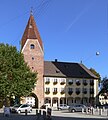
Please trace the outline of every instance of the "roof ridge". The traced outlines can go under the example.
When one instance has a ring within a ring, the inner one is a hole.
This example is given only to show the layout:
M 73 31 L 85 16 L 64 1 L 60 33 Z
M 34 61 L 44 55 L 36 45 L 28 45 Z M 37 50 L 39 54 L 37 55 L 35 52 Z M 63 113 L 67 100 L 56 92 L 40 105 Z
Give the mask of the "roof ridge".
M 91 76 L 97 79 L 99 78 L 91 72 L 84 64 L 80 63 L 78 63 L 83 69 L 85 71 Z

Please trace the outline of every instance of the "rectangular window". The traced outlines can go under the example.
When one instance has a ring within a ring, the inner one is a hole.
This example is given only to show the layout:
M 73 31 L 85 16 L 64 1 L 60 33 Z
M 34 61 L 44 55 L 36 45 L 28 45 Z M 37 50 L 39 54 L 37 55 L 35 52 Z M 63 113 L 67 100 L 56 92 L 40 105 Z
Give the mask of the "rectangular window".
M 68 88 L 69 93 L 70 92 L 74 90 L 72 88 Z
M 67 80 L 70 82 L 73 82 L 73 80 L 71 79 Z
M 46 88 L 46 92 L 50 92 L 50 88 Z
M 60 91 L 61 92 L 65 91 L 64 87 L 63 89 L 62 87 Z
M 80 88 L 76 88 L 76 91 L 80 91 Z
M 53 81 L 53 82 L 57 82 L 57 81 L 56 77 Z
M 46 78 L 46 82 L 50 82 L 50 78 Z
M 57 92 L 57 88 L 55 88 L 54 87 L 53 92 Z
M 61 82 L 65 82 L 65 79 L 63 78 L 62 77 Z
M 87 91 L 87 88 L 83 88 L 83 91 Z

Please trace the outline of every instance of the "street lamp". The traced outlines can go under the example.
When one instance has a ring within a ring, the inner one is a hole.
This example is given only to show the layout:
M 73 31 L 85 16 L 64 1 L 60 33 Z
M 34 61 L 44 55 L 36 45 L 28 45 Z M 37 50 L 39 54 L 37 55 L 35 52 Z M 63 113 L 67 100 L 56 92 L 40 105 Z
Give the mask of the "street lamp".
M 84 60 L 81 60 L 80 64 L 81 63 L 82 63 L 89 60 L 90 59 L 94 56 L 94 54 L 92 55 L 90 56 Z M 97 56 L 101 55 L 100 54 L 100 52 L 98 50 L 95 54 Z
M 94 54 L 97 56 L 101 55 L 100 54 L 100 52 L 98 51 Z M 89 60 L 92 56 L 89 57 L 85 60 L 83 61 L 85 61 Z M 83 102 L 83 98 L 84 96 L 82 92 L 82 94 L 82 104 Z M 83 91 L 84 87 L 82 84 L 82 89 Z M 91 95 L 93 96 L 89 95 L 92 97 L 94 97 L 94 94 Z M 83 63 L 81 59 L 81 65 Z M 93 101 L 94 100 L 90 101 L 93 102 Z M 84 78 L 84 77 L 83 76 L 83 78 Z
M 96 52 L 96 56 L 100 55 L 100 52 Z

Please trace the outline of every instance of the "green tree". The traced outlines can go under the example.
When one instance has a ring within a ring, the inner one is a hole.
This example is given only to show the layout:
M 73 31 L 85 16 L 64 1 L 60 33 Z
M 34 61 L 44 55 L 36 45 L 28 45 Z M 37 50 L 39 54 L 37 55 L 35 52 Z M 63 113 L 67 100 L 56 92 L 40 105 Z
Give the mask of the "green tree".
M 100 86 L 101 78 L 101 77 L 99 73 L 98 72 L 97 73 L 95 69 L 91 68 L 89 70 L 96 76 L 98 77 L 98 81 Z
M 35 86 L 37 79 L 37 73 L 31 71 L 29 67 L 28 68 L 27 63 L 25 63 L 23 54 L 22 53 L 17 51 L 16 47 L 12 46 L 10 46 L 7 44 L 0 44 L 0 95 L 6 102 L 8 97 L 9 99 L 12 96 L 18 96 L 16 97 L 26 96 L 30 94 Z
M 107 99 L 108 93 L 108 78 L 106 77 L 105 76 L 101 82 L 101 88 L 99 94 L 102 94 L 105 98 L 106 99 Z

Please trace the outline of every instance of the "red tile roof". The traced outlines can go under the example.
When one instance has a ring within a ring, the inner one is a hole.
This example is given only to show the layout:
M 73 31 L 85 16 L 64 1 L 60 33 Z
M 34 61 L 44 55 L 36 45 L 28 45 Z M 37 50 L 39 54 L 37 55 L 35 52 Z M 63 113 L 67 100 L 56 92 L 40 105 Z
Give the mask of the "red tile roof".
M 22 49 L 28 38 L 29 39 L 38 39 L 39 42 L 42 49 L 43 51 L 43 47 L 41 38 L 36 25 L 33 15 L 31 14 L 29 19 L 28 22 L 28 23 L 25 30 L 21 40 L 21 49 Z

